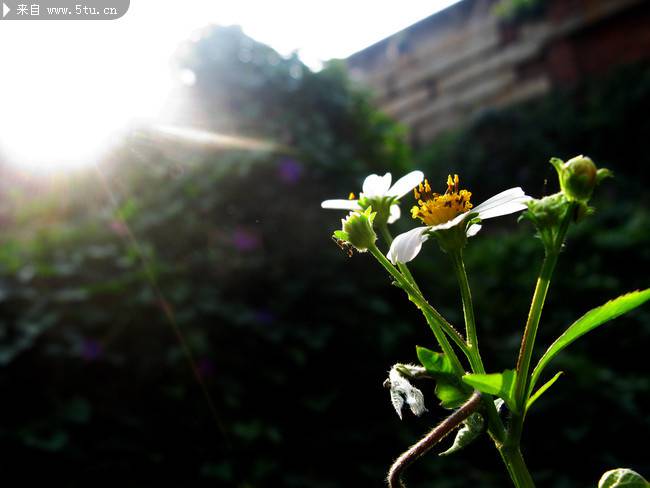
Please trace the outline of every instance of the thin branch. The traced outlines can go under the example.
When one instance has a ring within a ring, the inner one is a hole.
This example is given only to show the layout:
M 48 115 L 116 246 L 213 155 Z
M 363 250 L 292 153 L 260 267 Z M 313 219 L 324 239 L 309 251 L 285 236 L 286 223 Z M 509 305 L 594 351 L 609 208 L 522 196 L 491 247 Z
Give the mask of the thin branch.
M 406 468 L 423 455 L 461 424 L 468 417 L 479 408 L 481 401 L 481 392 L 475 391 L 466 403 L 444 420 L 419 441 L 398 457 L 391 467 L 389 471 L 387 479 L 389 488 L 407 488 L 402 479 L 402 475 Z

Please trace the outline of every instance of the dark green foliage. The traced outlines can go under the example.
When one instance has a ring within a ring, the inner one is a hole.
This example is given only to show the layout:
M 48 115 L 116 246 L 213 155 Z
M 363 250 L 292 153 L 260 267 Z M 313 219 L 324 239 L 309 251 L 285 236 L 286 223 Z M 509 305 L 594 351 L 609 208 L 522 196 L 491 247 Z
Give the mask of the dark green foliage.
M 434 348 L 434 340 L 419 314 L 366 254 L 350 258 L 328 239 L 345 214 L 319 209 L 320 200 L 358 192 L 363 175 L 391 171 L 397 178 L 411 166 L 398 126 L 371 108 L 367 97 L 352 89 L 340 65 L 312 74 L 294 58 L 284 59 L 233 29 L 215 29 L 179 52 L 178 66 L 196 70 L 197 85 L 186 89 L 185 123 L 241 136 L 262 138 L 287 147 L 279 152 L 176 150 L 135 134 L 103 169 L 35 189 L 18 185 L 6 204 L 0 250 L 0 383 L 1 401 L 0 462 L 4 478 L 58 486 L 160 486 L 315 487 L 381 486 L 389 463 L 447 412 L 437 408 L 432 385 L 423 387 L 431 414 L 399 422 L 381 382 L 392 363 L 416 361 L 413 343 Z M 434 181 L 456 170 L 478 200 L 520 183 L 529 193 L 541 192 L 543 178 L 554 176 L 547 158 L 583 152 L 617 174 L 593 202 L 599 211 L 571 235 L 540 331 L 540 352 L 583 311 L 625 291 L 646 285 L 650 258 L 649 215 L 643 204 L 648 166 L 639 163 L 649 128 L 644 108 L 650 100 L 649 70 L 639 70 L 519 109 L 485 115 L 482 121 L 439 142 L 419 160 Z M 633 361 L 650 335 L 648 311 L 642 309 L 576 344 L 554 361 L 567 375 L 535 404 L 524 448 L 540 486 L 588 486 L 611 465 L 624 465 L 648 473 L 647 458 L 630 447 L 633 435 L 648 437 L 646 366 Z M 528 226 L 506 234 L 496 221 L 470 242 L 465 255 L 476 302 L 481 347 L 490 372 L 512 367 L 541 249 Z M 505 486 L 507 482 L 497 454 L 481 439 L 443 462 L 430 455 L 408 475 L 413 487 Z M 430 244 L 413 268 L 432 301 L 454 324 L 461 324 L 460 302 L 447 258 Z M 546 442 L 549 423 L 558 423 L 563 441 Z M 215 405 L 214 417 L 194 374 L 200 377 Z M 585 444 L 592 447 L 577 460 L 569 455 Z M 185 346 L 193 355 L 195 371 L 189 366 Z M 398 228 L 412 226 L 404 217 Z

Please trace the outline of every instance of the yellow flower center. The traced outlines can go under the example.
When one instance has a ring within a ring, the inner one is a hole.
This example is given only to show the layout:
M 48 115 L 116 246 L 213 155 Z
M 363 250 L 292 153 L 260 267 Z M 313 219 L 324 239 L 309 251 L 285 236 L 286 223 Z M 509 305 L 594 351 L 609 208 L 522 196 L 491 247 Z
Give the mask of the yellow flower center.
M 460 214 L 470 210 L 473 206 L 470 202 L 471 192 L 464 190 L 459 190 L 459 175 L 449 176 L 447 182 L 447 191 L 443 194 L 433 193 L 427 178 L 414 189 L 414 195 L 418 205 L 412 207 L 411 212 L 413 218 L 417 218 L 427 225 L 437 225 L 448 221 Z

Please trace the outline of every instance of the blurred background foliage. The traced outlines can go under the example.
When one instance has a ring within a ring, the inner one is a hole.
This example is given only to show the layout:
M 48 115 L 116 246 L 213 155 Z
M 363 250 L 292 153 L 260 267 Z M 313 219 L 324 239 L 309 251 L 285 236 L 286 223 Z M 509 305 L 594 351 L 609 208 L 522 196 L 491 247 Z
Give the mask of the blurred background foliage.
M 342 64 L 332 63 L 314 74 L 295 57 L 286 59 L 233 28 L 210 28 L 199 41 L 179 48 L 176 65 L 196 73 L 196 84 L 178 87 L 176 123 L 275 143 L 275 150 L 220 149 L 169 143 L 149 127 L 135 129 L 100 168 L 43 181 L 16 178 L 2 197 L 0 248 L 0 409 L 0 466 L 6 479 L 53 483 L 57 486 L 276 486 L 299 487 L 382 486 L 386 469 L 396 456 L 445 415 L 429 391 L 429 415 L 398 421 L 381 382 L 394 362 L 415 361 L 415 344 L 436 347 L 424 321 L 368 255 L 345 256 L 329 238 L 343 214 L 319 209 L 320 201 L 358 192 L 365 174 L 391 171 L 395 178 L 418 166 L 442 189 L 447 173 L 457 172 L 477 203 L 499 190 L 520 185 L 534 197 L 558 191 L 549 157 L 568 158 L 582 152 L 617 174 L 599 189 L 593 203 L 598 212 L 573 230 L 559 265 L 539 334 L 540 353 L 575 318 L 611 297 L 646 285 L 650 259 L 646 148 L 649 130 L 650 68 L 635 65 L 522 106 L 487 113 L 411 155 L 402 129 L 372 108 L 369 96 L 349 81 Z M 649 434 L 647 355 L 650 315 L 646 307 L 581 340 L 553 363 L 566 373 L 530 414 L 523 447 L 539 486 L 594 486 L 601 472 L 619 465 L 650 473 L 645 445 Z M 466 261 L 475 299 L 482 350 L 490 371 L 513 366 L 542 250 L 530 227 L 506 218 L 488 225 L 466 250 Z M 508 481 L 497 454 L 484 438 L 461 453 L 443 460 L 430 453 L 408 475 L 413 487 L 507 486 Z M 456 285 L 446 257 L 431 244 L 412 268 L 431 300 L 454 324 L 462 321 Z M 394 232 L 413 226 L 403 217 Z

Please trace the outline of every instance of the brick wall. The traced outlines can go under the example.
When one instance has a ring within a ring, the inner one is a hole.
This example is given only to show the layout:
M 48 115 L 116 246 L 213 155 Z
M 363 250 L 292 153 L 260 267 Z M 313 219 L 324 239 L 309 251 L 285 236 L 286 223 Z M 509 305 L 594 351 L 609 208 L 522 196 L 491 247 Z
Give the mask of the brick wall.
M 505 22 L 491 13 L 496 0 L 464 0 L 348 58 L 351 77 L 372 89 L 378 106 L 406 125 L 415 144 L 429 141 L 442 131 L 459 124 L 487 109 L 506 106 L 544 94 L 555 86 L 573 83 L 586 76 L 598 75 L 620 64 L 650 59 L 650 3 L 646 0 L 550 0 L 541 16 L 516 23 Z

